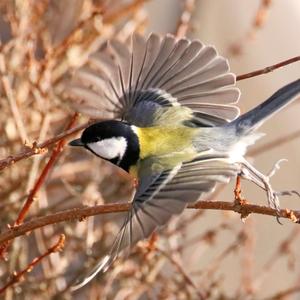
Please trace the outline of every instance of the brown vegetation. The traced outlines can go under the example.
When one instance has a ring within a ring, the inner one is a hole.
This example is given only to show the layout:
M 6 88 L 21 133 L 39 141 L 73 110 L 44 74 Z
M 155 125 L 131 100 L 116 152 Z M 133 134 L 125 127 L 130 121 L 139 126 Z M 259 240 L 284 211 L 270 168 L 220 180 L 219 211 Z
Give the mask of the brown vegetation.
M 146 0 L 123 1 L 75 0 L 26 0 L 22 1 L 5 1 L 0 4 L 0 218 L 0 238 L 0 293 L 8 299 L 68 299 L 71 285 L 81 274 L 107 252 L 118 229 L 120 218 L 119 214 L 103 215 L 109 213 L 125 212 L 129 207 L 128 200 L 133 191 L 132 179 L 111 165 L 80 151 L 71 151 L 65 145 L 69 137 L 86 127 L 91 121 L 73 111 L 63 97 L 63 87 L 74 69 L 84 64 L 88 55 L 101 46 L 112 36 L 125 41 L 133 31 L 144 32 L 147 27 L 147 14 L 144 7 Z M 133 250 L 129 258 L 122 257 L 116 262 L 111 270 L 74 295 L 72 299 L 137 299 L 143 295 L 148 299 L 246 299 L 258 299 L 263 284 L 278 260 L 285 260 L 292 273 L 297 257 L 292 246 L 299 241 L 299 227 L 300 211 L 285 209 L 280 210 L 280 217 L 290 219 L 292 226 L 283 240 L 264 263 L 257 276 L 253 277 L 254 241 L 256 233 L 251 224 L 252 213 L 276 217 L 276 211 L 265 206 L 257 205 L 254 199 L 243 200 L 239 194 L 226 201 L 215 201 L 222 198 L 220 190 L 209 200 L 190 205 L 187 214 L 163 229 L 159 237 L 153 236 L 149 241 L 139 243 Z M 229 294 L 223 288 L 223 278 L 227 274 L 218 272 L 228 257 L 236 252 L 242 255 L 239 289 Z M 185 0 L 182 6 L 183 11 L 174 34 L 185 36 L 192 27 L 191 22 L 196 2 L 192 0 Z M 272 9 L 272 1 L 262 1 L 246 40 L 263 27 L 267 10 Z M 298 56 L 262 69 L 238 76 L 240 80 L 264 74 L 300 60 Z M 202 221 L 208 210 L 217 210 L 220 214 L 219 221 L 190 235 L 189 231 Z M 298 131 L 251 151 L 253 156 L 276 147 L 300 136 Z M 280 299 L 300 292 L 299 279 L 287 289 L 276 289 L 267 299 Z M 192 258 L 208 262 L 188 272 L 184 255 L 199 251 L 197 258 L 193 253 Z M 238 214 L 250 224 L 239 229 L 238 220 L 221 212 L 230 211 Z M 220 251 L 208 261 L 203 253 L 218 246 Z M 219 245 L 218 240 L 224 234 L 228 239 L 227 245 Z

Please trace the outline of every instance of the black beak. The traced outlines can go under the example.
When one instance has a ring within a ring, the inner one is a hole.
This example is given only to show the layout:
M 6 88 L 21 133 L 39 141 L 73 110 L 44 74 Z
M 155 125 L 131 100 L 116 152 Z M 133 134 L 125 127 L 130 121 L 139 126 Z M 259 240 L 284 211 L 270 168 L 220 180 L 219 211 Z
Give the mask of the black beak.
M 84 142 L 83 144 L 80 138 L 78 139 L 76 139 L 70 142 L 69 143 L 70 146 L 84 146 Z

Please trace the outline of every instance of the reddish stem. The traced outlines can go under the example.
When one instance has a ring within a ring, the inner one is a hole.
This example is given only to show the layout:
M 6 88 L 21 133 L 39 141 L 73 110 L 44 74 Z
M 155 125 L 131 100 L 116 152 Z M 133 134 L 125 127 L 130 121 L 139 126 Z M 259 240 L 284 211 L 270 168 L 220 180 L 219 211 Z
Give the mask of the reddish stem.
M 43 169 L 33 188 L 30 193 L 25 202 L 20 212 L 19 213 L 17 218 L 12 227 L 15 227 L 20 225 L 24 220 L 34 200 L 37 193 L 40 189 L 45 181 L 48 174 L 51 169 L 54 165 L 66 142 L 65 139 L 61 139 L 52 153 L 49 160 Z M 4 254 L 9 246 L 11 242 L 12 241 L 7 241 L 9 242 L 3 243 L 0 247 L 0 257 L 4 258 Z M 73 127 L 78 117 L 78 113 L 74 113 L 67 127 L 67 130 Z
M 125 212 L 129 210 L 131 206 L 130 203 L 113 203 L 115 204 L 96 205 L 98 206 L 74 208 L 66 210 L 40 217 L 36 217 L 31 220 L 20 225 L 12 228 L 0 234 L 0 244 L 6 243 L 10 240 L 23 235 L 34 230 L 51 224 L 55 224 L 69 221 L 82 220 L 90 216 L 118 212 Z M 188 205 L 188 208 L 193 209 L 222 210 L 235 212 L 245 216 L 253 213 L 272 216 L 289 219 L 295 223 L 300 223 L 300 211 L 286 209 L 282 209 L 278 212 L 276 210 L 269 207 L 252 204 L 242 204 L 226 201 L 200 201 L 196 203 Z
M 41 256 L 37 257 L 30 263 L 26 266 L 26 268 L 18 272 L 14 272 L 10 281 L 0 289 L 0 294 L 2 294 L 6 289 L 15 284 L 21 281 L 26 274 L 32 271 L 32 270 L 39 262 L 52 253 L 56 252 L 61 251 L 64 246 L 65 238 L 66 237 L 62 234 L 61 234 L 58 241 L 43 254 Z
M 14 226 L 16 226 L 20 225 L 23 221 L 31 206 L 38 191 L 39 191 L 46 179 L 47 175 L 51 169 L 54 165 L 59 155 L 62 151 L 66 141 L 67 140 L 63 139 L 61 140 L 60 140 L 56 147 L 53 151 L 49 160 L 43 169 L 39 177 L 30 193 L 21 210 L 14 224 Z M 78 115 L 76 112 L 72 117 L 67 127 L 67 130 L 73 127 L 77 119 Z
M 296 62 L 300 60 L 300 56 L 295 56 L 297 57 L 294 57 L 284 61 L 278 63 L 252 72 L 240 75 L 239 74 L 236 78 L 237 81 L 246 79 L 257 76 L 261 75 L 274 71 L 274 70 Z
M 7 158 L 0 160 L 0 171 L 17 162 L 23 159 L 29 158 L 29 157 L 34 155 L 41 154 L 45 151 L 45 149 L 61 140 L 66 138 L 89 126 L 92 122 L 88 122 L 73 128 L 65 131 L 58 135 L 43 142 L 39 144 L 35 143 L 33 143 L 33 145 L 30 149 L 29 147 L 24 151 L 17 154 L 13 156 L 8 156 Z

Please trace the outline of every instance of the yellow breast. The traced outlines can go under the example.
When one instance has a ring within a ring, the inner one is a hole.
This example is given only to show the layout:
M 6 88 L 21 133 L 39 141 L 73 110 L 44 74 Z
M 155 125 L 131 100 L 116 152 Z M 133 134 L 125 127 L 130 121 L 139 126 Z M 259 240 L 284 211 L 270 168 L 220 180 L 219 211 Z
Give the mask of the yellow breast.
M 182 127 L 174 127 L 156 126 L 158 127 L 139 128 L 135 128 L 139 139 L 140 147 L 140 158 L 144 159 L 145 158 L 151 156 L 159 156 L 170 155 L 173 153 L 186 152 L 190 152 L 192 147 L 192 141 L 193 137 L 196 133 L 196 129 L 180 126 Z

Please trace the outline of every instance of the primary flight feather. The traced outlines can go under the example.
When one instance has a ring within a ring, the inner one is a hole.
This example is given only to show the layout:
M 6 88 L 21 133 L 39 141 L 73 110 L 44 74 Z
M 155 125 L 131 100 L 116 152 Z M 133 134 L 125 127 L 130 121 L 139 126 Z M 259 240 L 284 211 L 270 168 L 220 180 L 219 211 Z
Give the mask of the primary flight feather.
M 291 101 L 300 91 L 300 79 L 282 88 L 262 104 L 241 116 L 236 105 L 240 95 L 239 89 L 235 87 L 235 75 L 230 72 L 227 60 L 219 55 L 214 47 L 204 45 L 199 40 L 177 39 L 169 34 L 162 38 L 154 33 L 147 38 L 133 33 L 130 47 L 115 40 L 110 41 L 105 50 L 91 55 L 86 65 L 76 71 L 71 83 L 67 87 L 67 92 L 77 110 L 94 118 L 108 119 L 92 125 L 85 130 L 80 138 L 71 142 L 71 146 L 82 146 L 98 156 L 111 162 L 138 178 L 138 186 L 132 202 L 132 208 L 128 213 L 109 254 L 100 261 L 85 279 L 78 283 L 75 288 L 79 288 L 91 280 L 98 272 L 106 270 L 115 259 L 120 251 L 147 237 L 159 226 L 166 224 L 173 215 L 181 213 L 188 203 L 195 202 L 204 195 L 213 191 L 217 183 L 227 182 L 236 175 L 241 175 L 266 190 L 269 204 L 273 208 L 279 209 L 278 195 L 272 190 L 268 178 L 255 169 L 244 157 L 247 147 L 255 142 L 261 135 L 255 131 L 268 117 Z

